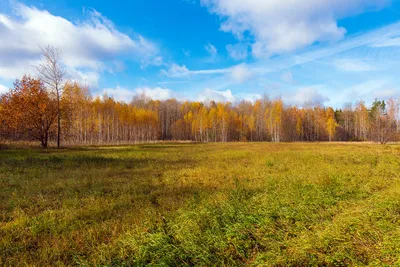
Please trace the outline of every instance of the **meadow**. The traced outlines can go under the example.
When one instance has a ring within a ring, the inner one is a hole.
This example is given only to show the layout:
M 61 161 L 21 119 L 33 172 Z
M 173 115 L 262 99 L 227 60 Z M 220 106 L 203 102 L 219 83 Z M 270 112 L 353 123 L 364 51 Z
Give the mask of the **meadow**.
M 83 147 L 44 150 L 32 148 L 24 149 L 10 147 L 0 150 L 0 265 L 13 266 L 188 266 L 391 266 L 400 264 L 400 145 L 382 145 L 362 143 L 166 143 L 125 146 Z

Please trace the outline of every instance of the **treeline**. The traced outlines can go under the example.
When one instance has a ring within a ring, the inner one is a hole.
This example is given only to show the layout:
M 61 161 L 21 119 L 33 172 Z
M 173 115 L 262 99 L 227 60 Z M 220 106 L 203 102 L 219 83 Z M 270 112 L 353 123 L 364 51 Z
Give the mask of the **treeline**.
M 92 97 L 88 89 L 75 83 L 66 83 L 59 98 L 40 80 L 25 75 L 21 80 L 17 80 L 11 90 L 0 97 L 0 139 L 5 140 L 38 140 L 44 148 L 51 141 L 56 141 L 59 130 L 63 144 L 111 144 L 141 142 L 160 140 L 188 140 L 202 142 L 261 141 L 281 142 L 308 141 L 374 141 L 382 143 L 399 140 L 400 132 L 399 106 L 400 101 L 392 99 L 386 102 L 377 100 L 368 108 L 362 101 L 353 106 L 348 104 L 344 109 L 334 109 L 330 107 L 312 106 L 300 108 L 286 105 L 279 99 L 271 99 L 264 97 L 254 102 L 242 101 L 236 104 L 228 103 L 179 101 L 175 99 L 160 101 L 150 99 L 143 95 L 135 97 L 130 103 L 119 102 L 108 96 Z M 60 114 L 60 130 L 57 126 L 57 121 Z

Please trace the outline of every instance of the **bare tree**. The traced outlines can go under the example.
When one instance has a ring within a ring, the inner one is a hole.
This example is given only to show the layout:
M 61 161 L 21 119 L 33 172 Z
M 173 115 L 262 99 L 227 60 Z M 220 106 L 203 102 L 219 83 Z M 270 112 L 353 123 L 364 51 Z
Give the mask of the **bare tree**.
M 61 55 L 61 50 L 50 45 L 43 48 L 41 48 L 43 56 L 42 62 L 38 65 L 36 67 L 38 71 L 40 80 L 48 87 L 56 99 L 57 103 L 57 148 L 60 148 L 61 130 L 61 118 L 62 114 L 61 107 L 61 99 L 64 89 L 65 85 L 67 84 L 66 77 L 66 71 L 62 66 L 60 57 Z

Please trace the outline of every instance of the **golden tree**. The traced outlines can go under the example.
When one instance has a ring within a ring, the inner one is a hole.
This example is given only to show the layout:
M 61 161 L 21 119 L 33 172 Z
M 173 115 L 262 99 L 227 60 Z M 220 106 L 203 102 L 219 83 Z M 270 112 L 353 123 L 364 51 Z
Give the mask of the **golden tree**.
M 326 110 L 326 129 L 328 134 L 329 140 L 330 141 L 332 141 L 333 136 L 334 136 L 336 131 L 337 125 L 335 118 L 334 110 L 330 107 Z

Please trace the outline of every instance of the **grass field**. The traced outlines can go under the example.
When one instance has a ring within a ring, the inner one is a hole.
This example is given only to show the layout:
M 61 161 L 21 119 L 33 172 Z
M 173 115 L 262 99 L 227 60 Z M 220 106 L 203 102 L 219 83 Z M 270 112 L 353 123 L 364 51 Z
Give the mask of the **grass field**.
M 85 266 L 102 265 L 131 265 L 180 266 L 184 265 L 215 266 L 259 265 L 270 266 L 301 266 L 314 265 L 327 266 L 400 265 L 400 145 L 305 143 L 281 144 L 261 143 L 189 144 L 172 144 L 74 148 L 60 150 L 12 149 L 0 150 L 0 265 L 81 265 Z

